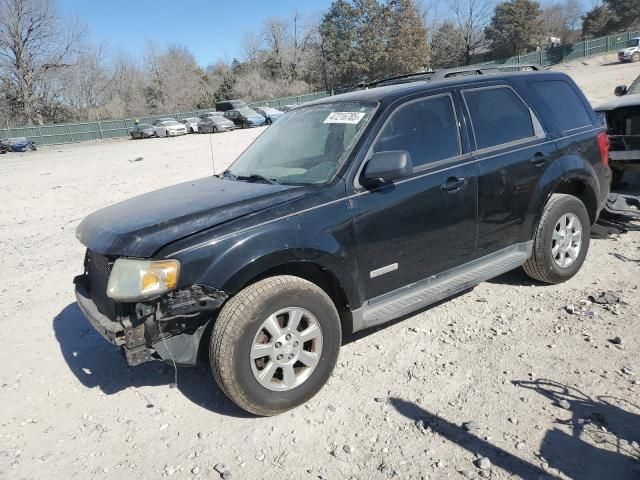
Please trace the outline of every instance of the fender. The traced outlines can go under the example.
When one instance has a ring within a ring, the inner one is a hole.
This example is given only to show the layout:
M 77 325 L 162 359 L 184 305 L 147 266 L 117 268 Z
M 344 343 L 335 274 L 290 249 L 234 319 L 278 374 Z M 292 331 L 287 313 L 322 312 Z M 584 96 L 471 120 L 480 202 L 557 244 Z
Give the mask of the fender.
M 556 158 L 552 163 L 548 165 L 543 174 L 539 179 L 538 183 L 534 191 L 535 195 L 531 197 L 528 208 L 527 218 L 523 230 L 523 236 L 522 241 L 531 240 L 540 220 L 544 207 L 552 194 L 564 181 L 564 171 L 559 160 Z
M 212 236 L 211 241 L 172 256 L 181 261 L 180 287 L 199 283 L 234 295 L 245 285 L 269 270 L 290 264 L 312 264 L 337 279 L 350 306 L 356 309 L 362 302 L 362 293 L 359 286 L 356 252 L 351 215 L 346 197 L 343 201 L 335 201 L 293 216 L 287 216 L 244 228 L 228 234 Z

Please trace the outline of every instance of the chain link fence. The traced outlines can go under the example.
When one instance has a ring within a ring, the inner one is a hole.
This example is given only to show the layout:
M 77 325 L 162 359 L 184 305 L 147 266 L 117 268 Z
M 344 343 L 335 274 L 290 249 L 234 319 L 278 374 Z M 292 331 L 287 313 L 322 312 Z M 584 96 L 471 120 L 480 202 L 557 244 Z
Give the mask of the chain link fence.
M 134 125 L 135 120 L 131 118 L 125 119 L 75 123 L 0 128 L 0 138 L 27 137 L 39 145 L 52 145 L 114 138 L 128 136 L 131 129 Z M 504 65 L 537 64 L 543 66 L 553 65 L 571 60 L 618 50 L 625 47 L 632 38 L 640 36 L 640 31 L 617 34 L 565 45 L 494 61 L 480 63 L 476 65 Z M 285 97 L 249 103 L 250 107 L 272 106 L 276 108 L 280 106 L 296 103 L 306 102 L 330 96 L 332 92 L 322 91 L 302 95 Z M 158 115 L 136 118 L 142 123 L 152 123 L 157 119 L 169 117 L 178 120 L 194 117 L 213 109 L 204 109 L 185 112 L 175 112 Z

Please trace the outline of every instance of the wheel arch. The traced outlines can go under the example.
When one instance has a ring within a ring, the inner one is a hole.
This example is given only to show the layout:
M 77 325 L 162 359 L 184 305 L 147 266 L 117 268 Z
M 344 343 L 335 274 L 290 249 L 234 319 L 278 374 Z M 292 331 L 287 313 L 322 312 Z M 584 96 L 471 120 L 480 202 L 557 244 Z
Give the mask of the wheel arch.
M 587 210 L 592 224 L 597 220 L 598 212 L 598 197 L 594 188 L 581 178 L 573 177 L 574 178 L 569 178 L 557 185 L 551 194 L 569 194 L 581 200 Z
M 353 328 L 351 311 L 351 307 L 357 302 L 357 296 L 354 289 L 355 285 L 348 285 L 349 279 L 343 275 L 347 272 L 338 272 L 336 266 L 331 267 L 321 263 L 308 260 L 302 260 L 291 257 L 284 259 L 277 256 L 267 256 L 250 263 L 240 270 L 225 282 L 223 289 L 226 293 L 233 295 L 250 285 L 265 278 L 281 275 L 290 275 L 305 279 L 318 286 L 330 297 L 339 313 L 344 331 L 351 332 Z

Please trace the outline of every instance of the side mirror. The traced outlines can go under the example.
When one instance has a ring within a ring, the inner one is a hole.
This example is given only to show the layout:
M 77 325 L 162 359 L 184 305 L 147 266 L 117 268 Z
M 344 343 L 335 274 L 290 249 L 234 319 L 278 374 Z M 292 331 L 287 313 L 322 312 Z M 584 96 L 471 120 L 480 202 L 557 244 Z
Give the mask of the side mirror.
M 614 95 L 617 96 L 622 96 L 626 94 L 627 90 L 627 86 L 625 85 L 620 85 L 614 88 Z
M 364 169 L 361 179 L 361 183 L 366 187 L 376 187 L 410 175 L 413 170 L 411 158 L 410 154 L 406 151 L 402 150 L 394 150 L 375 153 L 368 161 Z

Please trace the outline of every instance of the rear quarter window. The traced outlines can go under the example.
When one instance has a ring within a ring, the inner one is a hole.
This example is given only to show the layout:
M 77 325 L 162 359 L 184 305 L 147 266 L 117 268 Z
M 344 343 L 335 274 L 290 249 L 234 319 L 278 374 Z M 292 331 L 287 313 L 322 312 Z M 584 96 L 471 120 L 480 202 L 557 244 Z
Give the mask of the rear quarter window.
M 569 83 L 561 80 L 547 80 L 543 81 L 530 82 L 530 87 L 536 94 L 540 100 L 550 111 L 559 129 L 564 132 L 592 125 L 592 120 L 591 116 L 579 95 Z
M 504 86 L 464 90 L 463 94 L 469 113 L 476 142 L 476 148 L 480 150 L 534 137 L 535 132 L 530 109 L 511 88 Z

